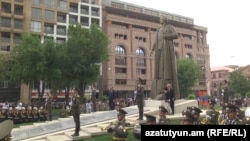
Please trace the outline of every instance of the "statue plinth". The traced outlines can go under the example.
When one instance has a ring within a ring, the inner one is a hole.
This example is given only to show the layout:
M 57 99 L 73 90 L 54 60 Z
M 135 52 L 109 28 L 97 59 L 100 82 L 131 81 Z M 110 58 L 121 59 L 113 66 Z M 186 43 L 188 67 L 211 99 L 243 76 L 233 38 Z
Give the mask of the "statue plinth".
M 165 79 L 155 79 L 152 81 L 151 96 L 149 96 L 153 99 L 158 100 L 164 100 L 165 98 L 164 99 L 163 89 L 166 85 L 167 84 L 167 80 Z

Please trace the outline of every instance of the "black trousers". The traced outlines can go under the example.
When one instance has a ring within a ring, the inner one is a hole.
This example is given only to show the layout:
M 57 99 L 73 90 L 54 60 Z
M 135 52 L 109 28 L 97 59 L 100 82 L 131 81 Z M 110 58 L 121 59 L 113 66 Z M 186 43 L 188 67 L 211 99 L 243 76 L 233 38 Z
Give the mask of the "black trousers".
M 174 101 L 171 100 L 170 102 L 170 106 L 172 110 L 172 114 L 174 114 Z
M 75 124 L 75 135 L 79 135 L 80 127 L 80 114 L 73 114 L 73 116 Z

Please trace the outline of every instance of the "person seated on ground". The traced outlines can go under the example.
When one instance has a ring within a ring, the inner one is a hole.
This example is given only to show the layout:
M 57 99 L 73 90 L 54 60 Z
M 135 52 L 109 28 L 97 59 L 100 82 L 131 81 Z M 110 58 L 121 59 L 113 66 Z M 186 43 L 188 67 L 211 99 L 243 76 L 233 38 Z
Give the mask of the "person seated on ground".
M 144 114 L 144 115 L 146 118 L 146 123 L 144 124 L 149 125 L 156 125 L 157 124 L 156 121 L 156 117 L 150 114 Z
M 210 110 L 211 111 L 207 111 L 205 118 L 203 118 L 203 120 L 201 122 L 202 125 L 218 125 L 218 118 L 220 113 L 216 111 Z
M 194 117 L 191 112 L 192 111 L 188 109 L 184 109 L 182 112 L 182 114 L 184 117 L 181 122 L 181 125 L 194 125 L 195 118 Z
M 11 132 L 13 128 L 14 124 L 12 120 L 6 120 L 0 123 L 0 141 L 11 141 L 12 139 Z
M 116 121 L 111 123 L 108 128 L 107 131 L 108 132 L 113 134 L 113 141 L 126 141 L 128 136 L 129 132 L 127 129 L 128 125 L 129 126 L 131 125 L 127 122 L 126 121 L 125 117 L 127 113 L 126 111 L 121 108 L 117 110 L 118 112 L 117 116 L 117 120 Z
M 188 107 L 187 106 L 188 111 L 189 109 L 194 118 L 194 120 L 193 124 L 196 125 L 200 125 L 201 123 L 200 115 L 202 112 L 202 110 L 200 108 L 194 106 Z
M 159 119 L 157 123 L 159 125 L 166 125 L 170 124 L 170 119 L 167 118 L 166 115 L 168 113 L 167 109 L 163 106 L 161 106 L 163 105 L 159 106 Z

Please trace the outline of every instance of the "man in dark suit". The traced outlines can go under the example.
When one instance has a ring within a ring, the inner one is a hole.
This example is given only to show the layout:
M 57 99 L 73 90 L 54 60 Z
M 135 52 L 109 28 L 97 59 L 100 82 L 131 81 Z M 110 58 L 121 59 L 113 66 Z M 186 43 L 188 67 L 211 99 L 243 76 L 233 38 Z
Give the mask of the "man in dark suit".
M 73 117 L 75 124 L 75 133 L 71 136 L 79 136 L 80 126 L 80 96 L 77 94 L 76 93 L 72 100 L 72 105 L 71 109 Z
M 109 104 L 110 110 L 114 110 L 115 108 L 115 102 L 114 104 L 115 96 L 115 90 L 114 92 L 113 87 L 111 87 L 108 93 L 109 100 Z
M 175 98 L 174 89 L 172 87 L 171 83 L 167 83 L 167 87 L 166 85 L 167 89 L 167 91 L 165 97 L 165 102 L 169 104 L 171 108 L 171 112 L 173 112 L 169 114 L 174 114 L 174 104 Z

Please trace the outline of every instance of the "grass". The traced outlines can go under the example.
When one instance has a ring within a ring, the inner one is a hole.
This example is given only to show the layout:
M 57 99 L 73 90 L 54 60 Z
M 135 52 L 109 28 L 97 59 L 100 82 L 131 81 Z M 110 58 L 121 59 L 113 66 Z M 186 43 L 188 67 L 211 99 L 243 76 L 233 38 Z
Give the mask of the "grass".
M 84 139 L 80 139 L 76 141 L 111 141 L 112 139 L 112 134 L 107 133 L 107 134 L 96 136 L 94 136 L 90 138 Z M 136 139 L 135 138 L 132 131 L 130 133 L 129 131 L 128 140 L 129 141 L 139 141 Z M 176 120 L 171 120 L 170 123 L 172 125 L 180 125 L 181 121 L 181 119 L 174 119 Z

